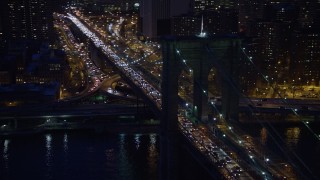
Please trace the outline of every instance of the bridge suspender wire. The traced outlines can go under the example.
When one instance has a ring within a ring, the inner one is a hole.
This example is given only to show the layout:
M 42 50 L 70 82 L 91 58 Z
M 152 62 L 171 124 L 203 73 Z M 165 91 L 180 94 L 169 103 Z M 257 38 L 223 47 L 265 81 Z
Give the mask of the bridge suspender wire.
M 299 174 L 305 177 L 304 173 L 299 170 L 299 169 L 292 160 L 280 144 L 273 135 L 269 132 L 270 137 L 271 137 L 278 147 L 286 156 L 289 161 L 300 173 Z M 230 85 L 234 88 L 235 92 L 239 95 L 240 98 L 240 95 L 244 97 L 250 101 L 252 105 L 253 104 L 254 104 L 252 100 L 239 91 L 239 90 L 235 85 L 231 78 L 223 71 L 221 71 L 226 81 L 228 81 Z M 293 154 L 312 176 L 314 176 L 311 171 L 307 166 L 295 152 L 290 152 Z M 183 64 L 185 65 L 188 70 L 189 68 L 189 72 L 192 72 L 192 69 L 188 66 L 186 62 L 187 62 L 182 56 L 179 50 L 177 48 L 176 51 L 178 55 L 179 55 L 181 59 Z M 283 145 L 284 141 L 283 138 L 279 135 L 273 126 L 268 122 L 267 122 L 270 127 L 282 142 Z M 207 96 L 207 91 L 202 88 L 200 83 L 196 81 L 195 83 L 202 89 L 204 94 Z M 268 131 L 268 127 L 267 129 L 260 120 L 255 116 L 254 116 L 261 126 L 266 128 L 267 132 Z M 214 104 L 211 104 L 214 108 L 220 115 L 221 118 L 222 116 L 223 115 L 219 111 Z M 239 137 L 240 136 L 230 129 L 229 129 L 231 133 L 232 133 L 237 137 Z M 212 55 L 211 49 L 207 47 L 207 51 Z M 221 67 L 219 63 L 218 63 L 215 64 L 220 67 L 219 70 Z M 239 142 L 240 142 L 243 140 L 240 138 L 238 138 Z M 253 114 L 253 110 L 251 107 L 250 109 Z
M 252 58 L 248 56 L 244 50 L 244 48 L 241 48 L 241 52 L 245 55 L 246 59 L 252 64 L 254 68 L 258 73 L 258 74 L 260 73 L 264 80 L 266 80 L 269 84 L 268 76 L 264 75 L 258 67 L 253 63 Z M 285 148 L 294 155 L 294 157 L 298 159 L 298 160 L 311 175 L 316 179 L 317 179 L 313 174 L 309 167 L 305 164 L 301 158 L 292 150 L 289 148 Z M 320 141 L 319 136 L 317 136 L 315 132 L 309 127 L 309 125 L 302 121 L 301 117 L 298 114 L 293 108 L 290 108 L 295 115 L 299 118 L 299 120 L 303 122 L 303 123 L 312 134 Z M 277 145 L 283 151 L 285 156 L 292 162 L 292 160 L 287 153 L 286 154 L 281 146 L 275 139 L 271 133 L 269 133 L 274 141 Z M 283 145 L 284 143 L 284 141 L 279 134 L 275 129 L 274 126 L 267 122 L 267 123 L 269 126 L 277 136 L 282 142 Z M 290 104 L 282 97 L 280 93 L 277 92 L 282 101 L 288 105 Z M 294 164 L 296 163 L 291 164 L 294 165 L 296 169 L 300 169 Z M 304 175 L 304 173 L 300 171 L 299 171 L 301 175 Z M 271 87 L 274 91 L 274 89 L 272 86 Z
M 259 175 L 264 176 L 265 176 L 265 172 L 260 170 L 258 167 L 252 166 L 254 167 L 250 167 L 253 169 L 258 172 L 263 172 Z M 192 69 L 187 65 L 185 60 L 183 60 L 183 63 L 185 63 L 185 67 L 187 67 L 187 70 L 191 73 L 192 73 Z M 202 88 L 201 87 L 199 82 L 199 86 L 202 90 L 204 94 L 205 93 L 206 95 L 206 90 L 205 90 Z M 179 54 L 179 55 L 182 60 L 180 52 L 178 51 L 180 50 L 176 50 L 177 54 Z M 189 103 L 186 103 L 186 108 L 189 109 Z
M 273 135 L 273 134 L 269 132 L 269 134 L 278 147 L 279 148 L 280 148 L 283 153 L 295 168 L 297 170 L 300 172 L 300 175 L 305 176 L 303 172 L 301 172 L 299 168 L 296 165 L 290 156 L 286 153 L 285 149 L 284 149 Z M 310 174 L 311 175 L 315 177 L 310 169 L 303 161 L 294 151 L 289 148 L 286 148 L 286 150 L 289 150 L 294 156 L 304 167 Z M 282 144 L 285 144 L 285 142 L 283 138 L 282 138 L 274 127 L 271 123 L 267 121 L 268 126 L 270 127 L 277 137 L 278 137 Z M 254 105 L 254 104 L 250 97 L 246 96 L 237 89 L 235 88 L 235 89 L 239 95 L 241 95 L 250 101 L 250 103 Z M 260 119 L 255 116 L 254 116 L 259 123 L 260 123 L 262 127 L 265 127 L 268 132 L 268 128 L 266 128 L 260 120 Z M 262 71 L 257 72 L 260 73 L 267 82 L 269 82 L 267 76 L 263 75 L 264 74 L 260 72 Z M 258 69 L 254 64 L 251 59 L 252 58 L 248 58 L 250 61 L 255 67 L 255 69 Z M 213 55 L 213 53 L 209 48 L 207 49 L 210 54 Z M 227 78 L 228 76 L 228 79 L 232 79 L 225 73 L 224 73 Z M 311 127 L 307 126 L 309 130 L 311 130 L 314 135 L 315 133 L 309 128 Z M 253 109 L 250 107 L 251 112 L 253 113 Z M 295 111 L 293 111 L 296 115 L 298 113 Z M 300 117 L 299 115 L 299 120 L 301 120 Z M 317 135 L 316 137 L 319 139 L 319 138 Z M 286 101 L 285 101 L 286 103 L 288 102 Z M 242 47 L 241 49 L 243 50 Z M 247 55 L 246 57 L 248 57 Z M 234 87 L 236 86 L 232 86 Z M 292 110 L 292 108 L 290 109 Z
M 182 55 L 178 49 L 176 49 L 176 52 L 179 56 L 187 70 L 189 70 L 190 74 L 192 71 L 192 69 L 188 66 L 187 61 L 187 60 L 182 57 Z M 208 96 L 207 92 L 208 94 L 207 90 L 206 90 L 203 88 L 202 88 L 200 83 L 196 81 L 194 82 L 201 88 L 203 93 L 207 96 Z M 219 113 L 221 119 L 222 117 L 223 119 L 222 115 L 216 107 L 214 105 L 215 110 Z M 234 84 L 230 80 L 227 75 L 226 77 L 225 77 L 227 81 L 230 81 L 234 87 L 235 88 Z M 264 176 L 266 172 L 263 169 L 262 174 Z M 241 141 L 240 138 L 239 139 L 237 134 L 236 134 L 238 141 Z M 257 169 L 257 167 L 251 167 L 254 168 L 257 170 L 262 171 L 259 169 Z M 233 134 L 235 133 L 231 131 Z M 226 136 L 224 135 L 223 135 L 224 137 Z M 268 174 L 270 174 L 269 172 Z
M 245 48 L 241 48 L 242 53 L 243 53 L 248 61 L 252 64 L 254 68 L 258 73 L 258 74 L 262 74 L 261 75 L 265 81 L 269 84 L 271 82 L 268 80 L 268 76 L 264 75 L 260 69 L 256 66 L 252 60 L 252 57 L 248 56 L 246 52 L 245 53 Z M 302 120 L 300 115 L 298 114 L 296 110 L 291 107 L 290 108 L 290 109 L 298 118 L 310 132 L 311 134 L 315 136 L 318 141 L 320 141 L 320 135 L 317 135 L 311 128 L 308 124 L 308 123 Z M 282 102 L 288 105 L 290 105 L 286 99 L 282 97 L 282 95 L 277 91 L 274 90 L 276 89 L 272 86 L 270 86 L 279 96 Z
M 305 175 L 303 174 L 305 173 L 301 172 L 292 159 L 280 144 L 280 143 L 285 144 L 285 143 L 284 139 L 280 136 L 278 132 L 271 123 L 267 121 L 267 124 L 279 139 L 281 142 L 279 143 L 273 135 L 274 134 L 269 133 L 269 134 L 273 140 L 281 150 L 283 153 L 295 168 L 295 169 L 299 170 L 300 174 L 303 176 Z M 289 148 L 287 148 L 285 149 L 290 151 L 293 155 L 305 168 L 312 176 L 314 176 L 310 169 L 309 168 L 303 161 L 294 151 Z M 250 58 L 245 54 L 247 58 L 254 67 L 258 72 L 259 75 L 259 73 L 262 75 L 263 79 L 267 81 L 269 84 L 268 76 L 264 75 L 258 67 L 253 63 L 252 58 Z M 298 116 L 300 121 L 301 121 L 301 119 L 297 112 L 295 111 L 291 108 L 291 109 L 294 113 L 294 114 Z M 288 102 L 284 99 L 282 98 L 280 94 L 279 94 L 281 98 L 284 103 L 288 104 Z M 256 118 L 263 127 L 264 127 L 263 123 L 257 118 Z M 250 100 L 251 104 L 253 104 L 252 99 L 251 101 L 250 97 L 245 97 L 248 98 Z M 311 127 L 307 126 L 309 130 L 310 130 L 313 132 L 310 128 Z M 243 50 L 245 49 L 241 48 L 242 52 L 244 52 Z M 266 128 L 267 130 L 268 132 L 268 128 Z M 270 88 L 274 89 L 273 87 Z M 250 109 L 252 110 L 251 107 Z M 317 135 L 316 137 L 318 138 Z
M 201 84 L 197 82 L 195 82 L 199 85 L 200 85 L 201 88 Z M 207 95 L 205 90 L 202 91 Z

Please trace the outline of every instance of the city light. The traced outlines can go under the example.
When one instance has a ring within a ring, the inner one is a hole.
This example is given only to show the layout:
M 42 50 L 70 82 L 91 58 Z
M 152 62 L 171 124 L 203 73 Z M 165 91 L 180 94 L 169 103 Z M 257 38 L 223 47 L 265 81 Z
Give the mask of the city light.
M 0 126 L 0 135 L 11 137 L 10 142 L 20 143 L 14 140 L 16 134 L 40 133 L 43 146 L 47 148 L 40 160 L 35 158 L 34 162 L 45 162 L 49 178 L 55 172 L 52 167 L 58 167 L 53 160 L 53 155 L 60 154 L 57 142 L 62 140 L 54 134 L 56 130 L 64 130 L 65 160 L 72 151 L 73 136 L 67 136 L 69 129 L 94 129 L 94 131 L 119 131 L 118 124 L 128 126 L 130 130 L 139 131 L 132 136 L 135 154 L 146 148 L 147 157 L 150 167 L 157 167 L 151 158 L 176 157 L 176 152 L 169 152 L 184 143 L 191 147 L 192 154 L 200 153 L 206 167 L 215 167 L 223 179 L 311 179 L 320 175 L 316 170 L 319 165 L 318 161 L 312 162 L 306 155 L 318 154 L 319 149 L 315 148 L 320 139 L 320 135 L 317 131 L 320 95 L 319 46 L 320 41 L 317 23 L 319 2 L 306 2 L 299 0 L 292 2 L 274 2 L 246 1 L 242 2 L 197 0 L 190 4 L 186 3 L 154 1 L 126 2 L 119 0 L 110 4 L 103 1 L 85 1 L 59 2 L 52 4 L 39 0 L 27 0 L 22 4 L 16 0 L 0 2 L 0 12 L 4 12 L 0 22 L 0 108 L 0 115 L 4 122 Z M 132 135 L 125 136 L 121 131 L 120 146 L 116 148 L 109 144 L 107 149 L 101 150 L 111 163 L 120 151 L 122 163 L 132 164 L 126 141 Z M 13 160 L 21 145 L 9 146 L 9 140 L 5 139 L 2 154 L 4 162 L 0 170 L 7 179 L 8 173 L 17 169 Z M 145 148 L 144 137 L 139 130 L 151 129 L 159 125 L 162 139 L 158 141 L 156 133 L 149 136 L 151 147 Z M 161 157 L 157 147 L 167 147 L 170 156 Z M 93 149 L 101 145 L 89 149 L 90 153 L 100 154 Z M 101 120 L 106 116 L 110 117 L 107 123 Z M 292 152 L 288 153 L 285 146 L 289 146 Z M 164 160 L 163 162 L 173 162 L 177 159 Z M 178 169 L 173 165 L 169 170 Z M 176 137 L 183 138 L 178 142 Z

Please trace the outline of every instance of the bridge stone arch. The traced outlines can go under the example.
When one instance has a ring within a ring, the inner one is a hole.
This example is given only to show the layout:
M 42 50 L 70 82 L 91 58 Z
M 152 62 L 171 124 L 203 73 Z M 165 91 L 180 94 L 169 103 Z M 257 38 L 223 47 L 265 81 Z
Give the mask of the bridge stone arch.
M 160 134 L 161 138 L 161 171 L 162 179 L 177 179 L 178 165 L 178 147 L 179 142 L 178 135 L 178 119 L 177 119 L 179 100 L 178 95 L 178 83 L 180 74 L 185 67 L 183 60 L 184 59 L 193 72 L 194 84 L 193 96 L 194 107 L 197 107 L 196 116 L 199 119 L 206 119 L 209 113 L 207 91 L 208 93 L 208 76 L 212 67 L 216 67 L 223 78 L 222 83 L 222 110 L 223 116 L 227 119 L 238 120 L 238 106 L 239 102 L 238 85 L 238 65 L 240 57 L 240 50 L 241 38 L 215 38 L 211 39 L 203 38 L 184 38 L 166 37 L 162 39 L 162 47 L 163 65 L 161 91 L 162 91 L 162 107 L 161 130 Z

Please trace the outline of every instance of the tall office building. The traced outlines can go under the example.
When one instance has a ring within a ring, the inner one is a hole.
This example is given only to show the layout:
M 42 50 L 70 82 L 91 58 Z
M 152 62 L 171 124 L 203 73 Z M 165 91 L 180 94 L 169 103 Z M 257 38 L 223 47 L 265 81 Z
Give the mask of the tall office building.
M 300 28 L 305 29 L 318 29 L 319 31 L 320 15 L 320 1 L 318 0 L 299 0 L 298 4 L 300 8 L 298 21 Z
M 140 9 L 140 16 L 142 19 L 142 31 L 145 36 L 152 38 L 156 38 L 162 35 L 170 34 L 171 33 L 170 24 L 170 18 L 174 16 L 177 16 L 182 14 L 186 14 L 190 9 L 190 0 L 141 0 Z
M 259 40 L 259 44 L 255 47 L 259 49 L 261 53 L 260 55 L 261 63 L 261 67 L 264 67 L 264 70 L 266 70 L 265 74 L 273 74 L 274 72 L 274 68 L 277 68 L 276 63 L 277 58 L 276 57 L 277 51 L 279 47 L 278 46 L 280 25 L 279 23 L 269 22 L 261 22 L 257 23 L 257 30 L 258 28 L 257 36 Z
M 205 13 L 203 14 L 204 20 L 204 31 L 210 35 L 214 35 L 218 34 L 222 35 L 231 34 L 237 34 L 238 32 L 238 12 L 236 9 L 230 8 L 221 8 L 211 12 Z
M 6 16 L 6 12 L 5 8 L 6 2 L 4 1 L 0 1 L 0 55 L 6 51 L 6 46 L 7 44 L 5 34 L 6 34 L 5 27 L 5 19 L 7 19 Z
M 252 36 L 253 34 L 253 29 L 257 20 L 263 18 L 266 2 L 265 0 L 240 0 L 239 3 L 239 20 L 238 24 L 239 28 L 239 31 L 244 33 L 248 36 Z
M 192 4 L 192 12 L 186 15 L 176 16 L 173 18 L 172 25 L 172 34 L 182 36 L 186 36 L 195 35 L 200 33 L 200 24 L 203 28 L 203 33 L 210 36 L 220 34 L 218 35 L 232 34 L 236 34 L 238 31 L 238 10 L 234 4 L 236 4 L 232 1 L 227 1 L 205 0 L 193 0 L 191 6 Z
M 169 21 L 170 15 L 170 0 L 151 0 L 153 1 L 147 0 L 142 0 L 141 3 L 140 15 L 142 18 L 142 30 L 144 35 L 151 38 L 155 38 L 160 35 L 161 28 L 165 28 L 158 25 L 162 22 Z M 168 25 L 166 28 L 170 28 Z
M 5 0 L 4 7 L 1 8 L 7 14 L 7 18 L 4 23 L 6 28 L 4 31 L 5 35 L 8 40 L 30 39 L 39 40 L 44 40 L 49 41 L 53 27 L 52 20 L 52 11 L 49 6 L 49 2 L 45 0 Z
M 4 28 L 3 30 L 4 26 L 2 17 L 4 16 L 0 16 L 0 54 L 4 53 L 6 48 L 6 40 L 4 36 Z
M 296 80 L 300 81 L 305 85 L 320 85 L 320 75 L 318 68 L 320 64 L 320 53 L 319 49 L 320 41 L 320 29 L 319 25 L 320 21 L 320 0 L 297 0 L 299 8 L 299 12 L 297 20 L 298 24 L 296 30 L 292 35 L 292 50 L 291 48 L 292 56 L 292 74 Z
M 216 8 L 216 0 L 193 0 L 193 5 L 192 3 L 193 11 L 194 13 L 198 13 L 209 10 L 214 10 L 212 9 Z
M 291 70 L 293 77 L 292 77 L 297 83 L 305 85 L 320 85 L 320 73 L 319 69 L 320 63 L 320 52 L 319 48 L 320 42 L 320 36 L 319 32 L 296 32 L 291 36 L 293 36 L 292 51 L 291 49 L 292 55 Z
M 172 34 L 178 36 L 193 36 L 200 33 L 201 29 L 201 21 L 202 21 L 201 17 L 197 16 L 189 15 L 186 15 L 182 16 L 177 16 L 172 18 L 171 24 Z
M 192 4 L 193 10 L 193 12 L 198 13 L 200 13 L 204 11 L 211 11 L 216 10 L 220 8 L 231 9 L 236 9 L 238 6 L 238 2 L 233 0 L 193 0 Z
M 229 9 L 237 9 L 239 5 L 238 1 L 232 0 L 219 0 L 218 3 L 218 8 L 219 6 L 222 7 Z

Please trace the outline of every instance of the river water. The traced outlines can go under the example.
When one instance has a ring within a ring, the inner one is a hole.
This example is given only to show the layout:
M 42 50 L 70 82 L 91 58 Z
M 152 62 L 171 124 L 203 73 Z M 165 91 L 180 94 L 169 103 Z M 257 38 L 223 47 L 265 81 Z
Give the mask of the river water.
M 130 180 L 157 179 L 158 175 L 159 147 L 159 138 L 157 134 L 98 134 L 93 132 L 83 131 L 59 131 L 55 132 L 18 136 L 0 137 L 0 180 L 19 180 L 23 179 L 38 180 L 54 180 L 59 179 L 90 180 L 109 179 Z
M 320 137 L 320 124 L 316 123 L 311 123 L 308 128 L 301 124 L 297 125 L 279 124 L 274 124 L 271 126 L 262 126 L 258 124 L 247 124 L 242 127 L 248 133 L 264 146 L 270 150 L 276 153 L 276 155 L 282 157 L 288 162 L 292 163 L 298 167 L 293 171 L 299 171 L 308 176 L 309 177 L 304 179 L 310 179 L 310 177 L 316 179 L 320 179 L 320 173 L 319 169 L 320 165 L 320 141 L 316 136 Z M 309 131 L 312 130 L 313 132 Z
M 62 180 L 66 179 L 85 180 L 154 180 L 158 179 L 159 171 L 159 136 L 156 134 L 123 134 L 97 133 L 89 131 L 54 131 L 52 132 L 13 136 L 0 136 L 0 180 L 18 180 L 22 179 L 39 180 Z M 277 135 L 264 127 L 261 127 L 257 124 L 251 124 L 243 127 L 248 133 L 270 149 L 280 153 L 283 157 L 288 151 L 282 151 L 277 147 L 277 143 L 283 143 L 296 153 L 296 154 L 310 170 L 315 178 L 320 178 L 320 143 L 308 129 L 303 126 L 293 125 L 294 126 L 282 125 L 277 125 L 274 127 L 280 137 L 276 137 L 277 142 L 272 139 Z M 193 173 L 188 175 L 183 179 L 190 179 L 191 176 L 200 177 L 204 172 L 200 169 L 194 166 L 195 162 L 191 162 L 190 168 L 182 173 L 193 171 Z M 318 123 L 310 126 L 316 133 L 320 134 L 320 127 Z M 182 165 L 188 164 L 192 159 L 187 159 Z

